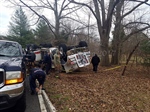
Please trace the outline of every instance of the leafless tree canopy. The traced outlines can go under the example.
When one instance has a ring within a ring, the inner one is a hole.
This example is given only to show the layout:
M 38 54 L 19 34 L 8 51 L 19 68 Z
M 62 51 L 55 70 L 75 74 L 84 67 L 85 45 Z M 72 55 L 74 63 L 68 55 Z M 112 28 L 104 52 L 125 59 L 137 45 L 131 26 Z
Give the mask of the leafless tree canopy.
M 144 31 L 150 27 L 150 23 L 144 19 L 149 12 L 148 11 L 141 14 L 141 13 L 140 9 L 146 6 L 150 7 L 150 4 L 148 0 L 82 0 L 84 1 L 78 0 L 29 0 L 31 1 L 25 0 L 18 0 L 20 1 L 14 0 L 9 0 L 10 3 L 24 7 L 26 7 L 32 12 L 39 18 L 43 18 L 47 23 L 50 29 L 53 33 L 56 39 L 59 39 L 60 35 L 60 33 L 63 29 L 67 34 L 71 34 L 74 35 L 78 29 L 78 32 L 83 31 L 83 29 L 88 28 L 87 34 L 90 31 L 89 28 L 96 27 L 92 24 L 89 24 L 89 19 L 86 19 L 90 16 L 87 13 L 87 18 L 81 19 L 81 16 L 83 16 L 80 11 L 84 8 L 88 9 L 91 13 L 92 17 L 94 17 L 93 21 L 96 21 L 97 29 L 99 35 L 100 41 L 100 48 L 101 52 L 106 52 L 105 55 L 101 55 L 101 65 L 102 65 L 106 66 L 110 64 L 109 57 L 109 41 L 111 34 L 112 29 L 114 30 L 113 33 L 113 37 L 112 48 L 116 51 L 116 55 L 114 55 L 115 60 L 118 60 L 119 50 L 121 45 L 120 43 L 125 41 L 126 40 L 134 34 L 139 32 Z M 132 29 L 134 27 L 139 28 L 134 33 Z M 124 38 L 119 37 L 124 33 Z M 114 64 L 119 62 L 118 61 L 114 61 Z M 89 33 L 87 37 L 90 37 Z M 147 18 L 149 17 L 148 15 Z

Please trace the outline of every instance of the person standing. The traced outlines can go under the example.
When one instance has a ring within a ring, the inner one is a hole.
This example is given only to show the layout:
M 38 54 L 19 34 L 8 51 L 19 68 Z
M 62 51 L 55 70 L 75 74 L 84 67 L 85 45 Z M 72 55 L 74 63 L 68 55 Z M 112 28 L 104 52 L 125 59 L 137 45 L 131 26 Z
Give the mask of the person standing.
M 45 53 L 47 54 L 44 56 L 44 60 L 43 62 L 45 65 L 46 69 L 46 73 L 48 76 L 50 69 L 51 71 L 52 66 L 52 62 L 50 52 L 49 51 Z
M 56 73 L 55 71 L 56 78 L 57 77 L 59 77 L 59 74 L 61 70 L 61 66 L 60 55 L 60 51 L 58 49 L 54 55 L 54 64 Z
M 98 66 L 100 62 L 100 59 L 97 55 L 96 53 L 92 58 L 91 62 L 93 66 L 93 70 L 96 74 Z
M 45 83 L 46 73 L 41 69 L 39 64 L 34 64 L 35 67 L 31 69 L 29 77 L 29 81 L 30 85 L 31 95 L 36 94 L 34 93 L 39 93 L 37 94 L 41 93 L 41 91 L 43 87 L 44 81 Z M 36 79 L 39 83 L 39 84 L 37 87 L 36 83 Z

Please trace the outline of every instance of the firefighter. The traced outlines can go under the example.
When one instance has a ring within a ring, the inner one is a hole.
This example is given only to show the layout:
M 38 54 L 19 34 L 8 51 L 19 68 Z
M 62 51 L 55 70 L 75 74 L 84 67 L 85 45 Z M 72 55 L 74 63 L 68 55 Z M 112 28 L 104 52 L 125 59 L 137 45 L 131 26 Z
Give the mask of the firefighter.
M 54 59 L 55 73 L 56 77 L 60 77 L 59 74 L 61 70 L 61 61 L 60 57 L 61 59 L 60 51 L 58 49 L 54 55 Z
M 36 93 L 40 94 L 43 87 L 44 81 L 45 83 L 46 73 L 41 69 L 39 64 L 34 64 L 34 68 L 32 69 L 31 70 L 29 77 L 30 88 L 31 90 L 31 95 L 35 94 Z M 39 84 L 37 87 L 36 80 L 37 80 Z
M 47 51 L 45 56 L 44 57 L 44 61 L 43 61 L 45 65 L 46 69 L 46 74 L 48 75 L 52 67 L 52 61 L 51 56 L 49 51 Z

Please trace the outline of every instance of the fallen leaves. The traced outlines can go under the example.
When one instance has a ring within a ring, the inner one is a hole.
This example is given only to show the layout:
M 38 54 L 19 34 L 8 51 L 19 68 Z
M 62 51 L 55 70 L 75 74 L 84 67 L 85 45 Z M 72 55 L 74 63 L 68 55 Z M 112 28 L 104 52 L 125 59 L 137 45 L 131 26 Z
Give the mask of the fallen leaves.
M 137 67 L 127 70 L 127 74 L 124 76 L 119 75 L 121 74 L 122 68 L 119 68 L 114 70 L 104 71 L 107 68 L 99 67 L 99 72 L 97 73 L 92 72 L 92 68 L 91 66 L 82 69 L 79 71 L 71 74 L 61 73 L 61 79 L 54 78 L 52 73 L 48 76 L 45 85 L 47 95 L 48 94 L 49 98 L 58 111 L 59 112 L 113 112 L 149 112 L 150 108 L 150 79 L 149 77 L 144 75 L 144 70 L 142 73 L 142 69 L 140 66 L 140 69 Z

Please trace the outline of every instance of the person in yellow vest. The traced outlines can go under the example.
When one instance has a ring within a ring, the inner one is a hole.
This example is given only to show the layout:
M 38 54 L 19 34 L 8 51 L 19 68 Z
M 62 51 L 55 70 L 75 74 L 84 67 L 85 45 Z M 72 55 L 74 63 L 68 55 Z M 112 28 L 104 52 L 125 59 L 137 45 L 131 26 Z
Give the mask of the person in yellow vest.
M 55 77 L 59 77 L 60 78 L 61 65 L 60 56 L 61 58 L 60 51 L 58 49 L 54 55 L 54 59 L 55 73 Z

